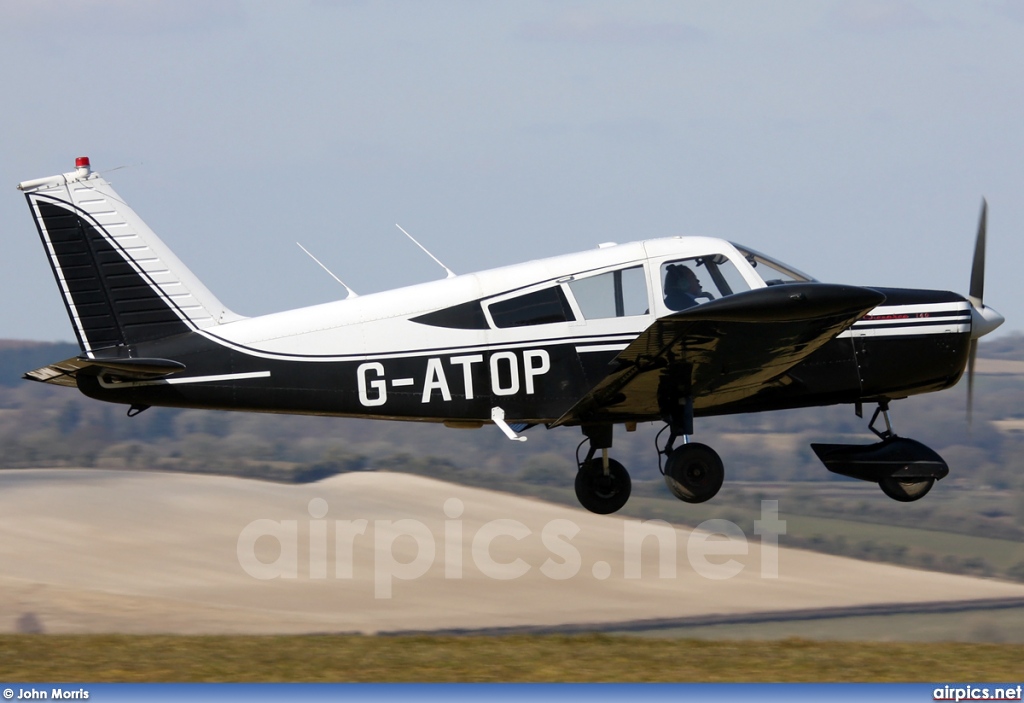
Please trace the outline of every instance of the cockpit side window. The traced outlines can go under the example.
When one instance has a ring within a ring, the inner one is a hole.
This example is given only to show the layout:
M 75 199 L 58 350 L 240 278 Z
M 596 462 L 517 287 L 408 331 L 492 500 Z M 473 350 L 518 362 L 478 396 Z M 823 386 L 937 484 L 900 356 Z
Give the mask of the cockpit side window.
M 661 276 L 665 306 L 674 311 L 678 311 L 739 292 L 749 290 L 749 286 L 734 264 L 725 255 L 711 255 L 667 262 L 661 267 Z
M 643 315 L 647 313 L 649 307 L 646 278 L 643 266 L 635 266 L 588 277 L 575 279 L 567 283 L 584 318 L 588 320 Z

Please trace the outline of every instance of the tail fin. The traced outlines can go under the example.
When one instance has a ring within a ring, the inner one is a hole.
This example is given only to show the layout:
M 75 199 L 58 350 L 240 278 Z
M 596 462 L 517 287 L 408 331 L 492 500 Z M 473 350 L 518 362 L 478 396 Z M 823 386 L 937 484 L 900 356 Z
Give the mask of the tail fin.
M 17 187 L 24 192 L 83 352 L 90 355 L 95 350 L 143 342 L 210 327 L 242 318 L 228 310 L 178 259 L 99 174 L 91 172 L 88 158 L 80 157 L 74 172 L 22 183 Z

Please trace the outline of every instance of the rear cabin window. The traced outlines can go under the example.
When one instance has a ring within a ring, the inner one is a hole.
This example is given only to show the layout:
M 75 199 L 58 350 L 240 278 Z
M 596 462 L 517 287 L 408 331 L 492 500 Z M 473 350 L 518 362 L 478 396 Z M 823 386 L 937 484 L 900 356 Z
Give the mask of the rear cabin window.
M 411 318 L 413 322 L 439 327 L 473 330 L 489 328 L 479 300 L 472 301 Z
M 559 285 L 490 304 L 488 308 L 495 326 L 499 328 L 507 328 L 573 321 L 575 318 Z
M 643 315 L 647 313 L 649 306 L 646 279 L 642 265 L 573 280 L 568 284 L 585 319 L 595 319 Z

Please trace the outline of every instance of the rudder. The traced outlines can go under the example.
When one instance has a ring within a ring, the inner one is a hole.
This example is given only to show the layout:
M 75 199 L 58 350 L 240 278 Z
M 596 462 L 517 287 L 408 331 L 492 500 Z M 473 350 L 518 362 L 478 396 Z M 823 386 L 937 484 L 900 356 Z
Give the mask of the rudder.
M 18 185 L 24 191 L 80 345 L 87 354 L 100 349 L 144 342 L 207 328 L 242 318 L 228 310 L 180 261 L 127 205 L 120 199 L 105 179 L 90 171 L 88 160 L 80 157 L 77 171 Z

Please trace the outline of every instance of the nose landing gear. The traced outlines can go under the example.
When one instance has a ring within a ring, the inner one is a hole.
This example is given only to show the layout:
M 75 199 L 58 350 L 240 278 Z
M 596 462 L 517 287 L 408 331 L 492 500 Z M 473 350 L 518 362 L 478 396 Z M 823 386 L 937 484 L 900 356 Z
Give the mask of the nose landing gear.
M 882 441 L 872 445 L 812 444 L 812 449 L 829 471 L 854 478 L 878 483 L 881 489 L 888 497 L 901 502 L 911 502 L 923 498 L 934 485 L 935 481 L 945 477 L 949 472 L 948 465 L 934 450 L 912 439 L 897 436 L 892 428 L 888 412 L 888 400 L 882 400 L 873 415 L 869 427 Z M 875 424 L 881 414 L 887 427 L 881 431 L 875 428 Z M 857 416 L 863 416 L 858 403 Z

